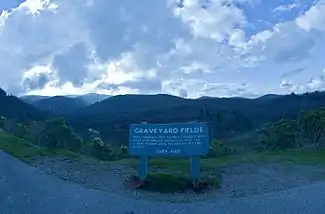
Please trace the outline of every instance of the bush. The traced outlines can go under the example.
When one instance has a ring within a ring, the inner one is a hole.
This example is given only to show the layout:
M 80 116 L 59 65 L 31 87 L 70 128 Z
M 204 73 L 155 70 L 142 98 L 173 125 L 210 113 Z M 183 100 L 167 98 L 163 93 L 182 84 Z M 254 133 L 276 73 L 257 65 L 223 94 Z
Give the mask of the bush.
M 296 121 L 292 120 L 289 120 L 283 119 L 281 120 L 280 120 L 270 124 L 263 130 L 259 133 L 263 136 L 257 136 L 259 137 L 259 141 L 258 150 L 269 150 L 286 149 L 299 147 L 296 140 L 297 130 L 297 125 Z
M 84 143 L 80 151 L 82 154 L 96 158 L 106 161 L 113 160 L 114 158 L 112 154 L 112 151 L 109 145 L 105 145 L 101 140 L 102 139 L 92 139 L 91 141 Z
M 304 112 L 302 112 L 300 116 L 298 121 L 299 125 L 299 141 L 304 145 L 308 144 L 315 148 L 319 148 L 320 147 L 325 148 L 325 107 L 320 109 Z
M 81 147 L 82 143 L 82 139 L 77 136 L 70 127 L 66 125 L 65 121 L 62 119 L 53 119 L 48 121 L 44 124 L 45 128 L 43 135 L 47 147 L 52 148 L 69 149 L 67 150 L 78 151 Z
M 207 157 L 215 157 L 229 155 L 237 154 L 243 152 L 243 148 L 240 147 L 233 144 L 230 143 L 232 142 L 225 143 L 219 140 L 213 140 L 210 144 L 210 148 Z

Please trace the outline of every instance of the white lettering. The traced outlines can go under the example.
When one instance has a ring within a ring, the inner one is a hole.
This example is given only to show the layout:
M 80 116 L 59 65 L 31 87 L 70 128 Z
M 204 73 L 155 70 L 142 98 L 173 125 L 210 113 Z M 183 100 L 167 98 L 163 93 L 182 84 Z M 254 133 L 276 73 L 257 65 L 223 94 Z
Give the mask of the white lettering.
M 151 128 L 150 130 L 149 128 L 149 133 L 153 134 L 151 133 L 157 133 L 157 129 L 155 128 Z
M 180 128 L 136 128 L 134 129 L 134 133 L 140 134 L 138 133 L 151 134 L 172 134 L 183 133 L 187 134 L 196 133 L 202 133 L 204 132 L 204 128 L 202 127 L 193 127 L 189 128 L 184 127 Z
M 143 133 L 143 129 L 141 128 L 135 128 L 134 132 L 137 133 Z

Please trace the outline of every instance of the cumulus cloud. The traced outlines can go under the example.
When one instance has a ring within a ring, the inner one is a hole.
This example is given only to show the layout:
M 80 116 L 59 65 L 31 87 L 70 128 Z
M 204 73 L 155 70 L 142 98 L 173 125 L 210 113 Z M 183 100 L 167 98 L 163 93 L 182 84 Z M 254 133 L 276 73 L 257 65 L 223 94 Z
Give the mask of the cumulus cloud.
M 247 22 L 245 17 L 243 11 L 236 6 L 234 1 L 223 1 L 217 0 L 207 1 L 187 0 L 183 0 L 182 3 L 182 7 L 174 7 L 174 15 L 179 18 L 190 28 L 193 35 L 199 37 L 214 39 L 218 42 L 222 42 L 226 40 L 230 40 L 230 42 L 241 42 L 246 33 L 242 29 Z
M 299 27 L 307 31 L 314 30 L 324 31 L 325 29 L 325 16 L 323 15 L 325 12 L 325 1 L 323 0 L 319 0 L 317 4 L 314 5 L 301 16 L 296 19 L 296 22 Z
M 280 79 L 311 74 L 315 79 L 312 84 L 318 87 L 297 87 L 293 90 L 310 90 L 324 86 L 317 83 L 316 66 L 324 68 L 321 46 L 324 42 L 325 20 L 325 0 L 319 0 L 307 8 L 304 13 L 294 18 L 283 21 L 283 17 L 270 26 L 258 28 L 260 22 L 249 19 L 248 4 L 250 13 L 257 12 L 266 5 L 250 0 L 211 0 L 207 1 L 197 0 L 172 0 L 160 1 L 144 0 L 141 4 L 128 0 L 115 1 L 99 0 L 27 0 L 14 9 L 2 12 L 0 18 L 0 85 L 11 92 L 19 94 L 25 93 L 54 94 L 99 92 L 112 94 L 139 93 L 168 93 L 185 97 L 214 96 L 253 96 L 274 91 L 284 91 L 294 86 L 284 82 L 279 86 Z M 276 11 L 293 9 L 296 5 L 291 4 L 278 7 Z M 265 16 L 262 21 L 268 23 L 272 17 Z

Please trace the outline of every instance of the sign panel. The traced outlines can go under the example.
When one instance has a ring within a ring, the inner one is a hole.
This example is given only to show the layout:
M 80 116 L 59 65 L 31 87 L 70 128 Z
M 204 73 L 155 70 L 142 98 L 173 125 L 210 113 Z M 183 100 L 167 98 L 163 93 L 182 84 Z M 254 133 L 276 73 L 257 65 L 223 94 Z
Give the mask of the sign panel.
M 131 124 L 129 132 L 129 150 L 132 155 L 145 156 L 190 156 L 203 155 L 207 154 L 209 147 L 209 133 L 208 124 L 201 122 L 196 122 L 194 123 L 184 123 L 162 124 Z

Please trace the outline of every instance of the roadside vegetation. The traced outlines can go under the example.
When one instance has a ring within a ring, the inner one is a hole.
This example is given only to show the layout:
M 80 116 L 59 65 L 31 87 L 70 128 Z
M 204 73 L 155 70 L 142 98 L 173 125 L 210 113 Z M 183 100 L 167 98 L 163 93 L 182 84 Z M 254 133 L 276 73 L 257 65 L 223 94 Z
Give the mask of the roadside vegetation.
M 214 137 L 211 141 L 209 154 L 201 157 L 201 172 L 207 172 L 225 164 L 232 164 L 248 162 L 266 161 L 289 162 L 319 164 L 325 164 L 325 107 L 312 110 L 302 111 L 297 118 L 276 120 L 241 134 L 234 135 L 217 139 Z M 28 163 L 45 156 L 62 156 L 75 159 L 82 158 L 90 158 L 128 166 L 136 170 L 138 163 L 137 158 L 129 156 L 126 145 L 116 144 L 110 144 L 102 140 L 102 133 L 95 129 L 89 127 L 86 136 L 80 137 L 63 117 L 39 121 L 32 120 L 22 121 L 0 116 L 0 149 Z M 190 165 L 189 159 L 175 158 L 157 158 L 149 160 L 149 169 L 151 173 L 148 177 L 148 184 L 141 189 L 155 191 L 184 191 L 190 186 L 188 180 Z M 212 186 L 217 189 L 221 181 L 217 173 L 210 177 L 203 174 L 202 181 L 205 186 Z

